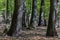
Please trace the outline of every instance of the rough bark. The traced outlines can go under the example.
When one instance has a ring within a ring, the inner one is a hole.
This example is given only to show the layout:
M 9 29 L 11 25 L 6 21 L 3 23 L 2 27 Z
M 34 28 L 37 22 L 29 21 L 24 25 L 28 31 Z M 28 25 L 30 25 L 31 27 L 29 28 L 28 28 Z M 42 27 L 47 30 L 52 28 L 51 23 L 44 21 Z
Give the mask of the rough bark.
M 50 0 L 50 11 L 48 23 L 47 31 L 46 36 L 51 37 L 58 36 L 57 33 L 55 26 L 56 22 L 55 21 L 55 9 L 57 0 Z
M 7 33 L 8 36 L 19 36 L 19 33 L 22 28 L 22 23 L 23 11 L 23 0 L 14 0 L 15 4 L 14 5 L 14 13 L 12 19 L 11 26 L 8 32 Z

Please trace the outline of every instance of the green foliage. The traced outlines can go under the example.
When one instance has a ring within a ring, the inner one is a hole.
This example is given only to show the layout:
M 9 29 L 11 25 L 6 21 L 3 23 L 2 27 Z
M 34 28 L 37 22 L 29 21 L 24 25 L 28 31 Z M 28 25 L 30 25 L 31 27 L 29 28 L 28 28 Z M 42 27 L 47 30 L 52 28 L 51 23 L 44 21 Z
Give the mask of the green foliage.
M 50 0 L 43 0 L 45 1 L 44 12 L 45 17 L 48 18 L 49 14 L 48 16 L 49 13 L 50 5 Z M 26 0 L 26 12 L 29 13 L 29 9 L 31 14 L 32 9 L 31 11 L 32 5 L 32 0 Z M 6 0 L 0 0 L 0 11 L 2 10 L 6 10 Z M 9 9 L 10 13 L 13 13 L 14 7 L 14 0 L 9 0 Z M 39 15 L 40 11 L 40 6 L 41 0 L 37 0 L 37 12 Z M 59 2 L 59 7 L 60 7 L 60 3 Z M 59 9 L 59 13 L 60 13 L 60 8 Z M 0 12 L 0 13 L 1 13 L 2 12 Z M 59 15 L 60 15 L 60 14 L 59 14 Z
M 14 0 L 9 0 L 9 8 L 10 12 L 12 12 L 13 14 L 14 6 Z
M 0 0 L 0 10 L 5 10 L 6 9 L 5 6 L 5 0 Z
M 0 11 L 4 10 L 6 10 L 6 4 L 7 0 L 0 0 Z M 14 0 L 9 0 L 9 4 L 8 2 L 9 6 L 9 12 L 12 13 L 14 9 Z M 0 12 L 0 13 L 1 13 L 2 12 Z

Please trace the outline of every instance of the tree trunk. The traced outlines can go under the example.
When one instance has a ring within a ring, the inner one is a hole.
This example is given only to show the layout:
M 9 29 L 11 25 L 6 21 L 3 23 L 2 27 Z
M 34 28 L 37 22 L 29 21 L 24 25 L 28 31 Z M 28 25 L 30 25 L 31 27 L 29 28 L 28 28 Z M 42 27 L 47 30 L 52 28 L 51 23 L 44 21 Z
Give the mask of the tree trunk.
M 6 0 L 6 13 L 3 14 L 4 21 L 5 25 L 5 28 L 3 33 L 6 33 L 8 30 L 8 26 L 7 25 L 9 22 L 9 0 Z
M 39 20 L 38 26 L 42 26 L 45 25 L 44 20 L 44 0 L 41 0 L 41 5 L 40 9 Z
M 26 7 L 26 0 L 24 0 L 23 3 L 23 13 L 22 22 L 22 26 L 24 30 L 26 27 L 25 19 Z
M 5 19 L 6 24 L 9 23 L 9 18 L 8 20 L 9 14 L 9 0 L 7 0 L 6 5 L 6 13 L 5 17 L 6 15 L 6 21 Z
M 55 23 L 56 25 L 55 18 L 55 9 L 57 0 L 50 0 L 50 11 L 48 24 L 46 36 L 47 36 L 51 37 L 58 36 L 57 33 L 56 29 L 55 28 Z
M 60 1 L 57 0 L 56 2 L 55 13 L 55 23 L 56 21 L 55 27 L 59 27 L 59 23 L 58 20 L 59 22 L 58 15 L 58 2 Z
M 28 2 L 29 9 L 27 9 L 26 18 L 26 23 L 27 27 L 29 27 L 31 15 L 30 16 L 31 12 L 31 2 L 32 1 Z
M 37 12 L 37 4 L 36 6 L 37 2 L 36 4 L 37 1 L 36 0 L 32 0 L 32 11 L 31 18 L 29 26 L 31 28 L 35 28 L 36 27 L 35 23 L 36 25 L 36 21 L 37 19 L 36 18 L 37 14 L 36 16 Z
M 30 17 L 30 9 L 29 9 L 27 14 L 26 15 L 26 26 L 29 27 L 30 19 L 31 15 Z
M 8 36 L 19 36 L 19 33 L 22 28 L 22 24 L 23 12 L 24 12 L 23 7 L 23 0 L 14 0 L 15 3 L 14 6 L 15 4 L 14 9 L 14 14 L 13 14 L 11 26 L 8 32 L 7 33 Z

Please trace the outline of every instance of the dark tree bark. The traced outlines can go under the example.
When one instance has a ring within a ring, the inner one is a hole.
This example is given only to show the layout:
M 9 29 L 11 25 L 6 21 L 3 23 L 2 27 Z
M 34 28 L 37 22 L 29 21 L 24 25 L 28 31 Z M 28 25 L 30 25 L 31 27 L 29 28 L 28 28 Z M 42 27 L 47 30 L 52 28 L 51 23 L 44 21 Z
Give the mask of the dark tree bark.
M 17 24 L 17 20 L 18 10 L 18 0 L 17 1 L 15 0 L 14 1 L 15 5 L 14 3 L 14 13 L 13 14 L 11 26 L 8 32 L 7 33 L 8 36 L 12 36 L 15 31 Z
M 41 0 L 41 5 L 40 9 L 39 20 L 38 26 L 42 26 L 46 25 L 45 21 L 46 21 L 44 18 L 44 0 Z
M 50 0 L 50 11 L 48 24 L 46 36 L 52 37 L 57 36 L 58 36 L 57 33 L 55 26 L 56 22 L 55 21 L 55 9 L 57 0 Z
M 11 26 L 8 32 L 7 33 L 8 36 L 19 36 L 19 33 L 22 28 L 22 20 L 24 11 L 23 8 L 23 0 L 14 0 L 15 4 L 14 5 L 14 14 L 13 14 Z
M 36 16 L 37 10 L 36 12 L 37 8 L 37 4 L 36 6 L 37 2 L 36 4 L 37 1 L 36 0 L 32 0 L 32 12 L 30 22 L 29 27 L 31 28 L 35 28 L 36 27 L 35 23 L 36 25 L 36 18 L 37 14 Z

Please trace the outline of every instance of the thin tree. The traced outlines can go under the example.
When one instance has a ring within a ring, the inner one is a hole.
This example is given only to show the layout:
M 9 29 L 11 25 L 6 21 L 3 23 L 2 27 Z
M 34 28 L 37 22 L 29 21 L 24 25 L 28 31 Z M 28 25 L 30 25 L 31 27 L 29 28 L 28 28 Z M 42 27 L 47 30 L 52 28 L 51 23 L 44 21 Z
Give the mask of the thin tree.
M 5 25 L 5 29 L 3 33 L 6 33 L 8 30 L 8 26 L 7 25 L 9 22 L 9 0 L 6 0 L 6 12 L 3 16 L 5 21 L 4 20 Z
M 26 27 L 25 19 L 26 7 L 26 0 L 24 0 L 23 3 L 23 11 L 24 9 L 23 13 L 22 24 L 24 30 Z
M 6 24 L 9 22 L 8 16 L 9 18 L 9 0 L 7 0 L 6 3 L 6 16 L 5 14 L 6 18 L 6 22 L 5 20 Z
M 26 18 L 26 26 L 28 27 L 30 22 L 31 14 L 30 16 L 31 12 L 31 1 L 28 2 L 29 9 L 27 9 Z
M 41 0 L 41 4 L 40 7 L 41 5 L 40 9 L 39 20 L 38 26 L 44 26 L 45 24 L 44 19 L 45 21 L 44 16 L 44 4 L 45 4 L 44 0 Z
M 35 23 L 36 25 L 36 18 L 37 14 L 36 16 L 37 11 L 35 10 L 37 10 L 37 6 L 36 3 L 37 5 L 37 0 L 32 0 L 32 12 L 30 22 L 29 26 L 31 29 L 36 27 Z
M 58 4 L 59 0 L 56 1 L 55 13 L 55 19 L 56 25 L 55 23 L 56 26 L 54 27 L 59 27 L 59 23 L 58 12 Z

